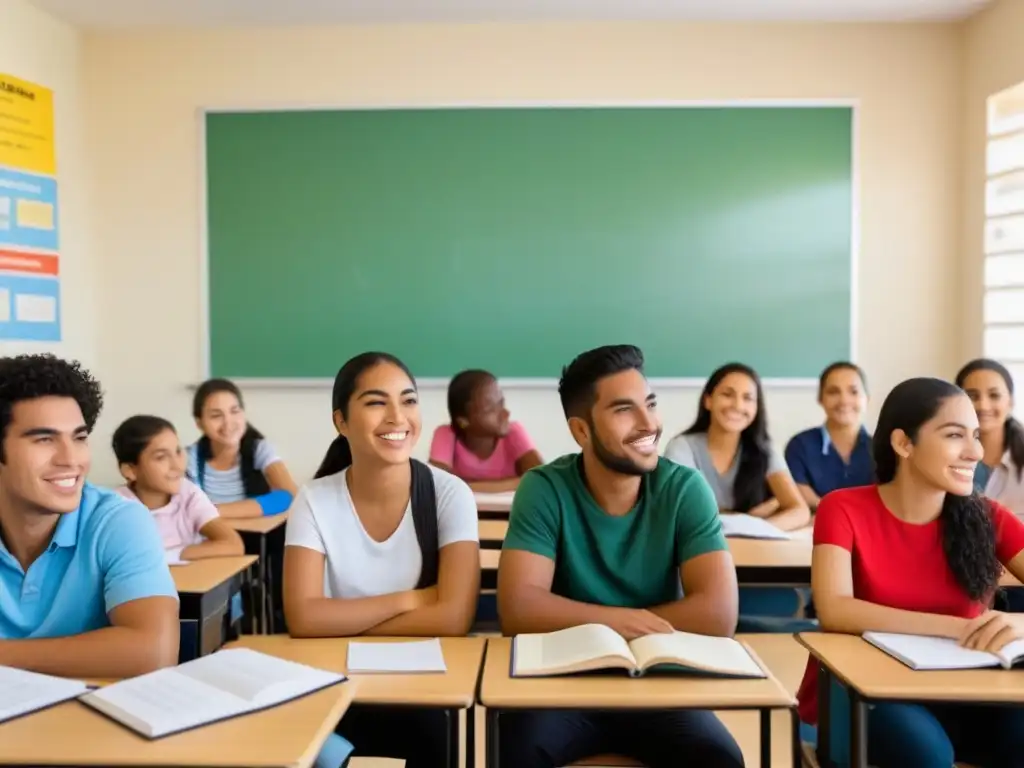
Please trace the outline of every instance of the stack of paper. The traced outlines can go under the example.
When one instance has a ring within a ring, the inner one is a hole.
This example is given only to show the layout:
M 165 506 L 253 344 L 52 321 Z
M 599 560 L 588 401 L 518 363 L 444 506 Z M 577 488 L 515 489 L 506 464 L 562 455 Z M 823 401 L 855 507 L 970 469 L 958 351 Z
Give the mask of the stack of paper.
M 791 538 L 788 534 L 777 528 L 766 520 L 745 514 L 727 514 L 720 515 L 723 531 L 726 537 L 763 539 L 786 540 Z
M 349 642 L 347 665 L 349 674 L 363 673 L 446 673 L 446 667 L 439 638 L 429 640 L 405 642 Z

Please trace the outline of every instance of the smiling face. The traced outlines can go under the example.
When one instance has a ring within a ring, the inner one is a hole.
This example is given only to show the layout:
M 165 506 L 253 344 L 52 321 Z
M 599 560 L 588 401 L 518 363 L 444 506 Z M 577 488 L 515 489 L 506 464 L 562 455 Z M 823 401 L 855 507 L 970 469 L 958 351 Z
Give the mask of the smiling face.
M 642 475 L 654 470 L 658 463 L 658 445 L 662 429 L 655 395 L 651 392 L 648 382 L 640 371 L 632 369 L 601 378 L 596 385 L 596 401 L 591 409 L 589 419 L 574 417 L 570 419 L 570 429 L 584 452 L 591 452 L 600 463 L 612 471 L 628 475 Z
M 973 372 L 963 380 L 963 388 L 967 393 L 971 400 L 977 415 L 980 429 L 983 433 L 1003 431 L 1006 421 L 1013 409 L 1013 399 L 1005 380 L 997 371 L 981 369 Z
M 348 403 L 347 417 L 337 411 L 334 416 L 337 430 L 348 439 L 353 457 L 353 463 L 370 462 L 393 464 L 408 462 L 419 435 L 421 426 L 417 391 L 409 376 L 397 366 L 388 362 L 381 362 L 364 371 L 359 377 L 355 390 Z
M 704 397 L 703 405 L 710 413 L 712 423 L 724 432 L 735 433 L 743 432 L 755 419 L 758 407 L 757 386 L 751 377 L 741 372 L 732 372 L 722 378 L 711 393 Z
M 185 456 L 176 433 L 168 429 L 154 436 L 140 454 L 137 464 L 132 465 L 128 464 L 122 465 L 121 470 L 123 475 L 129 483 L 135 484 L 137 491 L 164 494 L 172 496 L 180 492 L 182 480 L 185 472 Z
M 216 447 L 227 448 L 238 448 L 247 428 L 247 422 L 244 408 L 235 394 L 225 391 L 218 391 L 209 395 L 203 404 L 201 414 L 196 424 L 203 433 Z
M 84 482 L 91 464 L 88 431 L 81 409 L 73 398 L 50 396 L 17 402 L 12 406 L 11 421 L 3 438 L 3 461 L 0 465 L 0 492 L 9 505 L 39 514 L 65 514 L 75 511 L 80 503 Z
M 983 454 L 979 436 L 978 418 L 969 398 L 962 394 L 944 399 L 935 415 L 921 426 L 912 442 L 902 430 L 893 431 L 891 439 L 894 450 L 903 460 L 902 465 L 934 488 L 963 497 L 972 493 L 974 471 Z
M 837 368 L 830 373 L 824 383 L 819 400 L 829 424 L 839 427 L 850 427 L 860 425 L 867 402 L 867 397 L 863 383 L 858 372 L 851 368 Z

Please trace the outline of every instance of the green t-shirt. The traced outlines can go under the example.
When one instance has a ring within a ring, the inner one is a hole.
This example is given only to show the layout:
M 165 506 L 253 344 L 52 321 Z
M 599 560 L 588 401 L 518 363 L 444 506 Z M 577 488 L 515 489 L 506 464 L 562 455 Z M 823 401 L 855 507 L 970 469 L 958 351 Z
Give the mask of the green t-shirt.
M 556 561 L 552 592 L 570 599 L 607 606 L 645 608 L 681 598 L 679 566 L 694 556 L 727 549 L 712 489 L 698 471 L 661 458 L 656 469 L 642 477 L 639 501 L 629 513 L 620 517 L 609 515 L 598 506 L 583 482 L 580 454 L 571 454 L 525 473 L 515 494 L 503 549 L 519 549 L 541 555 Z

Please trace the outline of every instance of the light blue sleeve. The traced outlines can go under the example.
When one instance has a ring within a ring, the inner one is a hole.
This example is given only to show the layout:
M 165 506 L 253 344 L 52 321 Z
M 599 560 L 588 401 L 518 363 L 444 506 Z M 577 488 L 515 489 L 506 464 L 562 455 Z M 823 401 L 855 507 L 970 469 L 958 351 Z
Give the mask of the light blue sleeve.
M 282 460 L 271 444 L 265 438 L 257 442 L 254 452 L 253 460 L 255 469 L 263 472 L 271 465 Z
M 115 497 L 104 502 L 113 506 L 104 516 L 103 529 L 98 537 L 97 546 L 100 565 L 102 571 L 105 608 L 108 614 L 119 605 L 137 599 L 152 597 L 177 597 L 177 591 L 167 563 L 158 529 L 148 510 L 139 503 Z

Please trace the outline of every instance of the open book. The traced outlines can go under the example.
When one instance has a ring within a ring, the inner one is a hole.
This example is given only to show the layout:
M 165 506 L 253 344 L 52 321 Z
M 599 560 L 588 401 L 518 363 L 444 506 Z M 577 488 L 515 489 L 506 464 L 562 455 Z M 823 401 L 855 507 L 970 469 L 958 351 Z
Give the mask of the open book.
M 726 537 L 764 539 L 789 540 L 791 536 L 773 525 L 766 520 L 746 514 L 737 513 L 720 515 L 723 532 Z
M 511 677 L 553 676 L 600 670 L 624 669 L 634 678 L 655 671 L 687 672 L 702 675 L 745 678 L 763 678 L 768 676 L 741 644 L 732 638 L 714 637 L 681 632 L 647 635 L 628 642 L 611 628 L 598 624 L 588 624 L 550 633 L 517 635 L 513 641 Z
M 157 738 L 281 704 L 346 680 L 344 675 L 321 670 L 247 649 L 241 648 L 220 651 L 183 664 L 119 682 L 87 694 L 79 700 L 148 738 Z
M 954 670 L 999 667 L 1009 669 L 1024 660 L 1024 640 L 1011 641 L 996 654 L 964 648 L 954 640 L 949 638 L 891 633 L 867 632 L 862 636 L 865 640 L 914 670 Z
M 84 682 L 41 674 L 8 667 L 0 666 L 0 722 L 29 714 L 80 696 L 90 689 Z

